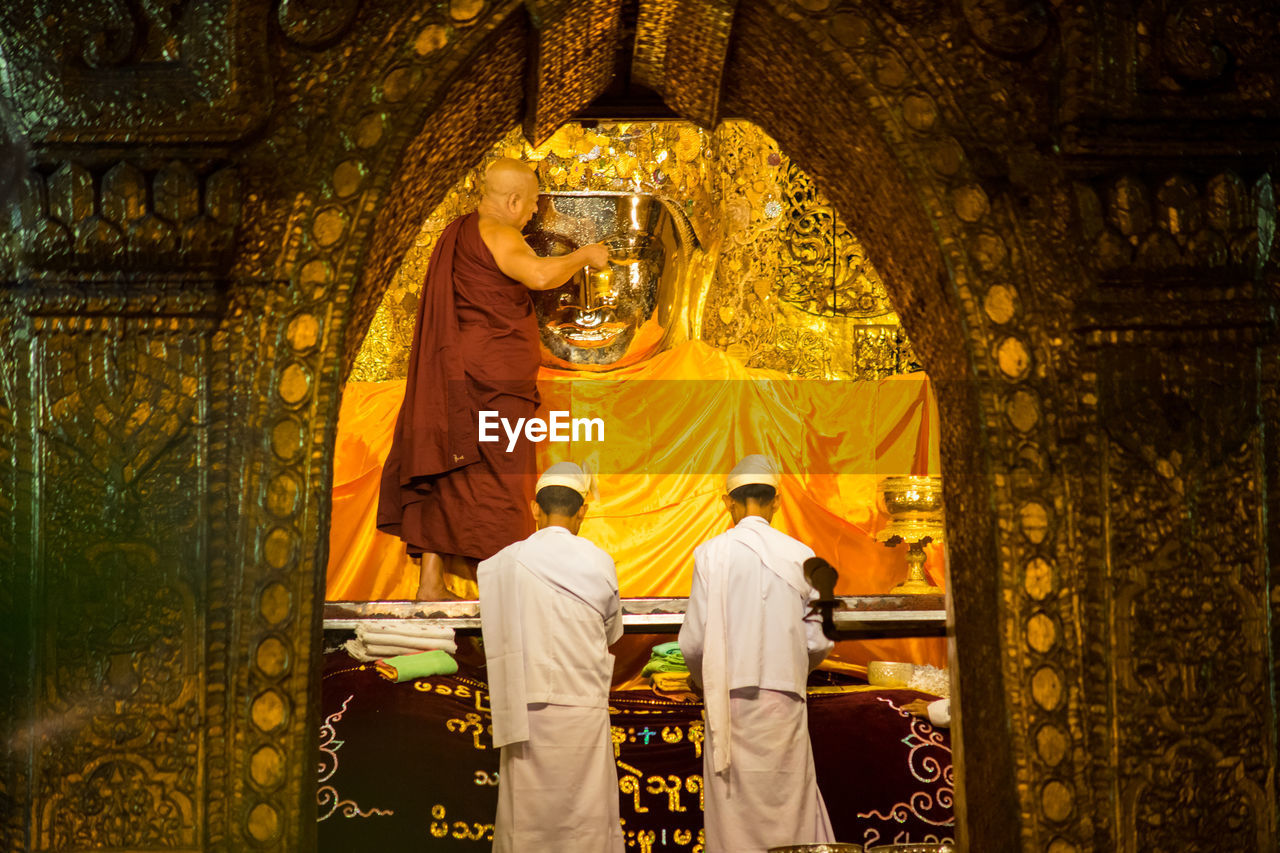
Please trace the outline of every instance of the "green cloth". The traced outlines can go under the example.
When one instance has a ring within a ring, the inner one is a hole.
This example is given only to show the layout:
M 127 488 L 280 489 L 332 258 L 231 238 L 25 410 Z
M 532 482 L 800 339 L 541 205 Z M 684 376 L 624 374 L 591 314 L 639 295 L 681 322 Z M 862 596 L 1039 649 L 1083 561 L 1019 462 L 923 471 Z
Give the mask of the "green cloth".
M 437 675 L 452 675 L 458 671 L 458 666 L 453 657 L 443 650 L 431 650 L 419 653 L 402 655 L 379 661 L 376 666 L 380 675 L 389 680 L 400 682 Z
M 651 651 L 651 658 L 642 670 L 641 676 L 646 676 L 656 672 L 689 672 L 677 641 L 655 645 Z

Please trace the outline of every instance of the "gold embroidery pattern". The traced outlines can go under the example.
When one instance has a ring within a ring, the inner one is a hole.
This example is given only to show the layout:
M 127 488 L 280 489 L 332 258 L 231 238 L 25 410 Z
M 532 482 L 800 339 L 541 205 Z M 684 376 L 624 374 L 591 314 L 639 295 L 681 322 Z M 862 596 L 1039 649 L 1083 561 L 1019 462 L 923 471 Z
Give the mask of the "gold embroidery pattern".
M 436 838 L 451 837 L 458 840 L 486 841 L 492 842 L 494 835 L 494 825 L 490 823 L 468 823 L 464 821 L 448 821 L 446 809 L 442 804 L 434 804 L 431 809 L 432 821 L 429 827 L 430 834 Z
M 699 811 L 705 811 L 705 798 L 703 780 L 702 775 L 692 775 L 685 780 L 686 790 L 691 793 L 697 793 L 699 798 Z
M 651 794 L 661 794 L 665 793 L 668 797 L 668 810 L 672 812 L 683 812 L 688 809 L 680 803 L 680 795 L 682 791 L 682 779 L 677 775 L 672 774 L 665 778 L 656 775 L 650 776 L 646 779 L 646 791 Z
M 452 696 L 462 699 L 474 698 L 474 706 L 476 711 L 487 716 L 491 711 L 488 701 L 488 695 L 487 686 L 479 682 L 469 679 L 457 678 L 463 684 L 451 685 L 446 683 L 434 682 L 427 679 L 417 679 L 412 682 L 414 689 L 420 692 L 434 693 L 444 696 Z
M 474 749 L 483 750 L 490 747 L 481 741 L 483 735 L 492 735 L 492 726 L 483 725 L 481 715 L 474 713 L 467 713 L 463 719 L 455 718 L 446 721 L 446 728 L 452 732 L 472 734 Z
M 649 812 L 649 808 L 641 804 L 640 799 L 641 788 L 639 778 L 631 775 L 620 777 L 619 784 L 619 788 L 622 793 L 632 795 L 634 811 L 638 814 Z
M 688 730 L 688 740 L 694 744 L 696 757 L 702 758 L 702 747 L 705 732 L 704 724 L 701 720 L 690 723 Z

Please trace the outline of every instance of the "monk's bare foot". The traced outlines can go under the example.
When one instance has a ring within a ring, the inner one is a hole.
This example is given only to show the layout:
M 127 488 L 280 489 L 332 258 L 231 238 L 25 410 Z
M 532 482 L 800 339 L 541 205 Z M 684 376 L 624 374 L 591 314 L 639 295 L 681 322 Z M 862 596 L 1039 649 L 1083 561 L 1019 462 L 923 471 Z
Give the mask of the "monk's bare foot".
M 456 594 L 441 582 L 441 583 L 424 586 L 420 585 L 416 594 L 417 601 L 445 601 L 460 600 L 463 598 Z
M 420 601 L 438 601 L 459 600 L 460 596 L 453 593 L 445 584 L 445 566 L 449 556 L 444 557 L 440 555 L 428 552 L 423 554 L 420 559 L 420 573 L 419 582 L 416 598 Z

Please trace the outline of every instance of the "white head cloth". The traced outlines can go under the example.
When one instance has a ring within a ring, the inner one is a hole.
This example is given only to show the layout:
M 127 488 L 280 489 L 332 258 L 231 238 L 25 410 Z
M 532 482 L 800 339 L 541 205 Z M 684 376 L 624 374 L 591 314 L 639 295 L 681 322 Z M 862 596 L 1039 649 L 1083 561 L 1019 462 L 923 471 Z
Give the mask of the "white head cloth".
M 762 484 L 771 486 L 777 489 L 780 483 L 780 479 L 775 465 L 769 458 L 759 454 L 751 454 L 743 458 L 732 470 L 726 478 L 726 492 L 731 492 L 744 485 L 753 484 Z
M 594 492 L 594 477 L 575 462 L 558 462 L 547 468 L 539 478 L 536 484 L 535 493 L 549 486 L 563 486 L 575 491 L 585 499 Z

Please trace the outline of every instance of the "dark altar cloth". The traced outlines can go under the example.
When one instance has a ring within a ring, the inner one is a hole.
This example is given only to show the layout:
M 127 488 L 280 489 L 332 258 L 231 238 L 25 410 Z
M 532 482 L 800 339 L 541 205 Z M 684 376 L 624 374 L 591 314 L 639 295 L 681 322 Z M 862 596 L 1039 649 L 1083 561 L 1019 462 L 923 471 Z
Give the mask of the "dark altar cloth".
M 390 850 L 488 851 L 496 805 L 498 752 L 492 748 L 483 669 L 462 658 L 458 674 L 395 684 L 378 677 L 372 668 L 338 652 L 327 655 L 323 683 L 318 837 L 321 853 L 359 853 Z M 810 727 L 818 779 L 839 840 L 882 843 L 951 838 L 952 771 L 949 734 L 896 709 L 921 694 L 906 689 L 819 694 L 809 696 Z M 611 694 L 612 733 L 619 770 L 620 812 L 628 851 L 701 851 L 701 752 L 703 733 L 700 704 L 675 702 L 644 690 Z

